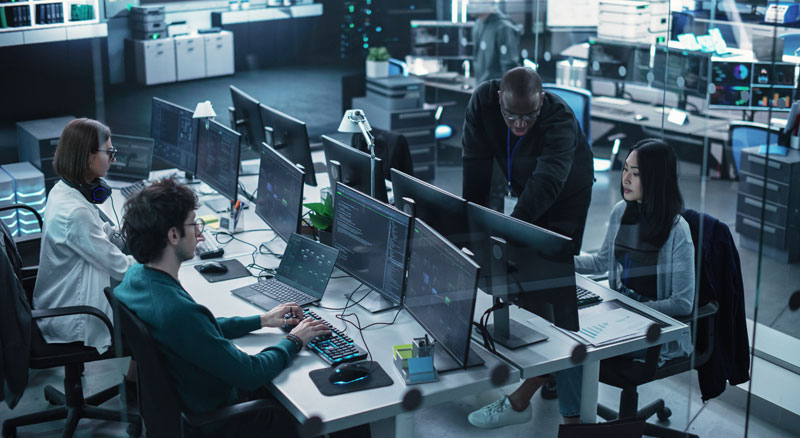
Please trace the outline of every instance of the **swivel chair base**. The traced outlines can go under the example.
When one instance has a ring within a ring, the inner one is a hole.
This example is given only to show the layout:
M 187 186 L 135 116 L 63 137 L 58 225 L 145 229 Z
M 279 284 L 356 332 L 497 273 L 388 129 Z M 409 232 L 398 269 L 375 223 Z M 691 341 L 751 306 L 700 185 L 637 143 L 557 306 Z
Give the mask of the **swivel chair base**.
M 620 396 L 620 414 L 605 406 L 598 404 L 597 412 L 599 416 L 608 421 L 616 420 L 618 418 L 638 418 L 646 421 L 650 417 L 655 414 L 660 422 L 667 421 L 672 413 L 670 409 L 666 407 L 663 399 L 659 399 L 642 408 L 637 410 L 638 400 L 638 395 L 637 390 L 623 389 Z M 663 438 L 699 438 L 698 435 L 672 429 L 662 426 L 650 423 L 645 423 L 644 435 L 649 436 Z

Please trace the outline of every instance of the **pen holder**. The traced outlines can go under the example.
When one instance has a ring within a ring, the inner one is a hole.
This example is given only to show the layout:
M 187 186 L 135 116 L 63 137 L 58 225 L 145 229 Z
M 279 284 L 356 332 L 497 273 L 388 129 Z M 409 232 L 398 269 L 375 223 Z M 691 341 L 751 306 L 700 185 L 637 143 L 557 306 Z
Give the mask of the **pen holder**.
M 220 217 L 220 230 L 228 231 L 230 233 L 239 232 L 244 231 L 244 214 L 240 209 L 238 216 L 238 221 L 236 218 L 236 214 L 232 209 L 228 215 L 224 215 Z

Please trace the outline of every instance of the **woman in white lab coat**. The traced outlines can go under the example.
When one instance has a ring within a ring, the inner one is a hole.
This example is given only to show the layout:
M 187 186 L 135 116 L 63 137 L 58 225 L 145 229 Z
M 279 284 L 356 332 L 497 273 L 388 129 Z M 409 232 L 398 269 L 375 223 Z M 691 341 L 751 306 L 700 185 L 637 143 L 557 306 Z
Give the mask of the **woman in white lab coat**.
M 110 195 L 110 189 L 100 178 L 105 176 L 116 153 L 110 141 L 110 129 L 98 121 L 82 118 L 69 122 L 61 134 L 54 157 L 53 166 L 61 179 L 50 191 L 45 209 L 38 278 L 33 293 L 34 308 L 42 309 L 67 306 L 86 305 L 98 308 L 112 318 L 112 310 L 103 292 L 104 288 L 110 286 L 112 278 L 118 281 L 135 261 L 121 251 L 123 242 L 116 230 L 101 219 L 96 205 L 105 201 Z M 46 343 L 81 343 L 86 346 L 96 348 L 101 354 L 111 346 L 111 337 L 106 326 L 97 318 L 86 315 L 75 315 L 36 321 Z

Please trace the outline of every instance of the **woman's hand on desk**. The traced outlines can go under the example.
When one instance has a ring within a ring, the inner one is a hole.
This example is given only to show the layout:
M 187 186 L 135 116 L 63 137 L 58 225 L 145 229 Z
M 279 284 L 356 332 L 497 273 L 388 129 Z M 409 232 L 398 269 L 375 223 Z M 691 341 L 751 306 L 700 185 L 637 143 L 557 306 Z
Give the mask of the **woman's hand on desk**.
M 307 345 L 311 340 L 318 336 L 329 335 L 331 332 L 323 321 L 313 319 L 309 317 L 300 322 L 290 333 L 296 336 L 302 340 L 303 345 Z
M 277 306 L 268 312 L 261 315 L 261 327 L 281 327 L 285 325 L 296 326 L 301 320 L 304 311 L 295 303 L 285 303 Z

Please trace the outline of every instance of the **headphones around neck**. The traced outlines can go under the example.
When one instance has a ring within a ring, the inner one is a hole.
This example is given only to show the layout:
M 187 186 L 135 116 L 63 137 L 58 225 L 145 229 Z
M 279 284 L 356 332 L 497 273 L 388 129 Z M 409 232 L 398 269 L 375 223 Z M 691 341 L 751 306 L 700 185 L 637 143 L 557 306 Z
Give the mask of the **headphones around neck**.
M 112 189 L 102 178 L 97 178 L 89 184 L 83 184 L 77 185 L 63 178 L 62 181 L 69 186 L 77 190 L 92 204 L 102 204 L 112 195 Z

